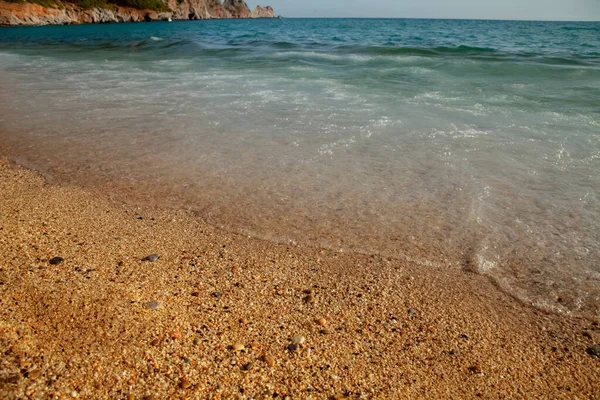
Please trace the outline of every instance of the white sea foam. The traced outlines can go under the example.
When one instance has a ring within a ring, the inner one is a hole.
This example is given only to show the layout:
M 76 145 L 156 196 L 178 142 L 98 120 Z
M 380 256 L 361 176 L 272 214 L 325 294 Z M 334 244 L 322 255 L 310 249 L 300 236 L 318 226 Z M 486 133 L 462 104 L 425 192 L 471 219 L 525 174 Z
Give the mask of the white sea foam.
M 309 52 L 288 51 L 286 52 L 280 52 L 273 54 L 273 57 L 278 58 L 310 59 L 318 59 L 330 61 L 340 61 L 363 62 L 367 62 L 373 59 L 373 57 L 364 55 L 352 54 L 342 54 L 322 53 L 313 51 Z

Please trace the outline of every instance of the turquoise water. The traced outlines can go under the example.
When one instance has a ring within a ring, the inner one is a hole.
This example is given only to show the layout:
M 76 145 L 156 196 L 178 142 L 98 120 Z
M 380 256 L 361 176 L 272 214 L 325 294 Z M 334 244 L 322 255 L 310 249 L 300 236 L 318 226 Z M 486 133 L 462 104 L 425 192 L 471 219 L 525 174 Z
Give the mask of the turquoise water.
M 214 21 L 0 29 L 0 153 L 43 172 L 52 180 L 98 188 L 128 201 L 191 209 L 216 226 L 269 240 L 406 258 L 430 267 L 473 271 L 488 275 L 505 291 L 538 307 L 568 314 L 600 317 L 600 23 L 416 20 L 288 19 L 247 21 Z

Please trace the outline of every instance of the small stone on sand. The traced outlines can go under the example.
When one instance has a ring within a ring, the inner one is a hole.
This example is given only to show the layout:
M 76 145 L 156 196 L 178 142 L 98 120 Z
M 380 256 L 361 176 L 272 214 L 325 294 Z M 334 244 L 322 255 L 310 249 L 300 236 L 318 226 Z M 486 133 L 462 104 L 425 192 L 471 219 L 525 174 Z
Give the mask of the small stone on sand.
M 290 343 L 287 347 L 288 350 L 293 352 L 297 350 L 298 349 L 298 345 L 293 343 Z
M 34 380 L 38 379 L 41 375 L 41 371 L 36 369 L 37 370 L 35 370 L 28 372 L 28 378 Z
M 245 348 L 245 346 L 243 344 L 239 343 L 235 343 L 232 347 L 234 351 L 238 352 L 244 350 Z
M 252 369 L 253 369 L 254 366 L 253 363 L 246 363 L 248 364 L 244 364 L 242 368 L 244 369 L 242 370 L 248 371 Z
M 590 355 L 595 356 L 600 358 L 600 345 L 596 345 L 592 346 L 587 349 L 587 353 Z
M 49 264 L 54 265 L 56 265 L 63 262 L 65 260 L 61 257 L 53 257 L 53 258 L 49 260 Z
M 152 254 L 147 256 L 143 258 L 142 257 L 142 261 L 146 261 L 153 262 L 157 261 L 159 259 L 159 255 L 157 254 Z
M 179 331 L 170 331 L 169 333 L 169 337 L 173 340 L 180 340 L 183 336 L 181 332 Z
M 325 326 L 327 323 L 326 319 L 325 318 L 322 318 L 318 319 L 317 323 L 321 326 Z
M 478 374 L 478 375 L 482 374 L 482 371 L 479 365 L 473 365 L 468 368 L 469 372 L 473 373 L 474 374 Z
M 313 295 L 311 293 L 303 298 L 303 300 L 306 304 L 310 304 L 314 303 L 315 300 Z
M 292 343 L 297 344 L 303 344 L 305 341 L 305 337 L 303 336 L 297 335 L 292 338 Z
M 180 388 L 185 389 L 187 389 L 191 387 L 191 383 L 187 378 L 183 377 L 181 379 L 179 384 Z
M 273 367 L 275 364 L 275 359 L 271 356 L 267 354 L 265 354 L 262 358 L 265 363 L 270 367 Z
M 155 300 L 144 303 L 142 305 L 144 309 L 153 310 L 157 310 L 161 308 L 161 303 L 158 301 Z

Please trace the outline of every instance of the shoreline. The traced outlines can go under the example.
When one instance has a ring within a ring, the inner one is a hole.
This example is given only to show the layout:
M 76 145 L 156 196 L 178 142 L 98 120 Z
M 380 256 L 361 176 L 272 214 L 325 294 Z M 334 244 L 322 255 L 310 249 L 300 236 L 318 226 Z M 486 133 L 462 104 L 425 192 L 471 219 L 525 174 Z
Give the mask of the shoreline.
M 486 276 L 419 265 L 403 260 L 273 243 L 219 230 L 184 212 L 126 205 L 93 190 L 49 184 L 38 173 L 0 159 L 0 315 L 0 344 L 6 350 L 0 358 L 0 392 L 6 398 L 55 396 L 59 398 L 269 398 L 314 399 L 339 398 L 558 397 L 594 397 L 600 376 L 600 359 L 587 351 L 600 342 L 598 321 L 547 313 L 520 302 L 497 288 Z M 150 254 L 160 255 L 155 262 L 141 260 Z
M 167 19 L 162 19 L 146 21 L 121 21 L 99 22 L 70 23 L 52 24 L 37 24 L 33 25 L 19 24 L 15 25 L 5 24 L 0 24 L 0 28 L 23 28 L 57 26 L 69 26 L 92 25 L 103 25 L 126 24 L 148 23 L 165 22 L 205 21 L 250 20 L 265 20 L 282 19 L 284 18 L 272 17 L 258 17 L 252 18 L 224 18 L 202 19 L 197 20 L 183 19 L 175 19 L 170 21 Z

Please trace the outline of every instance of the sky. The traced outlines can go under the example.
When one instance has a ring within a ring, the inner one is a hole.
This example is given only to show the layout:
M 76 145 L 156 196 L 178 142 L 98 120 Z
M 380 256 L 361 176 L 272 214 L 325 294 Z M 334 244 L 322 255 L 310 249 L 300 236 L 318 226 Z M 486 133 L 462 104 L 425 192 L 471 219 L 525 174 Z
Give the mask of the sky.
M 272 5 L 276 13 L 286 17 L 378 17 L 401 18 L 451 18 L 551 20 L 587 20 L 600 21 L 600 0 L 258 0 L 246 0 L 252 10 L 256 5 Z

